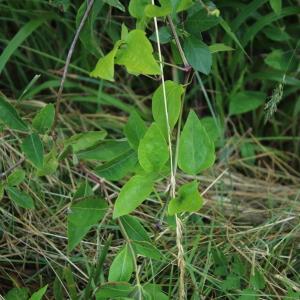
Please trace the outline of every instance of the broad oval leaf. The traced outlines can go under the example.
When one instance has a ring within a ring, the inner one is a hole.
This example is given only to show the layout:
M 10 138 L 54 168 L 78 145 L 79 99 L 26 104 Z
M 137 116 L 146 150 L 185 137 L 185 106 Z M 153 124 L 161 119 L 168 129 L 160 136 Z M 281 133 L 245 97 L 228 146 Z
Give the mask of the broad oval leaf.
M 179 117 L 181 106 L 181 99 L 184 89 L 181 85 L 175 82 L 171 81 L 165 81 L 165 89 L 166 95 L 168 116 L 170 129 L 171 130 L 173 129 Z M 166 137 L 168 133 L 167 127 L 167 123 L 165 111 L 165 106 L 163 89 L 163 85 L 160 85 L 158 89 L 154 93 L 152 99 L 152 111 L 153 117 L 157 125 L 158 125 L 165 136 Z
M 145 134 L 145 135 L 141 141 L 138 150 L 138 158 L 140 164 L 146 172 L 157 172 L 161 170 L 169 159 L 169 155 L 168 146 L 164 137 L 161 131 L 157 125 L 154 122 L 149 128 Z
M 178 192 L 178 196 L 170 201 L 168 207 L 168 211 L 169 215 L 172 215 L 183 212 L 195 212 L 199 210 L 202 206 L 203 204 L 203 199 L 199 193 L 198 188 L 198 184 L 196 181 L 192 181 L 194 182 L 188 183 L 180 187 Z
M 129 143 L 133 149 L 137 150 L 141 139 L 142 139 L 144 135 L 147 130 L 147 128 L 144 122 L 140 116 L 136 111 L 133 111 L 130 115 L 128 119 L 128 121 L 124 128 L 124 133 L 126 136 Z
M 161 287 L 159 285 L 155 284 L 148 284 L 142 288 L 153 298 L 150 299 L 161 300 L 169 300 L 169 297 L 165 294 L 162 291 Z
M 127 141 L 124 141 L 115 140 L 111 141 L 105 141 L 102 143 L 98 144 L 94 146 L 78 152 L 76 154 L 79 159 L 86 160 L 110 161 L 129 151 L 130 147 Z
M 222 126 L 217 118 L 216 120 L 212 117 L 208 116 L 201 119 L 201 123 L 204 127 L 208 135 L 213 142 L 215 142 L 219 139 L 220 139 L 223 134 L 224 128 L 223 130 Z
M 163 17 L 171 14 L 176 12 L 177 13 L 186 10 L 193 4 L 192 0 L 179 0 L 174 1 L 168 0 L 160 0 L 160 6 L 155 5 L 151 4 L 147 5 L 144 10 L 147 17 Z
M 57 156 L 57 152 L 55 148 L 53 148 L 49 153 L 44 156 L 43 166 L 42 168 L 37 170 L 37 176 L 45 176 L 52 175 L 57 169 L 59 164 L 58 161 Z
M 32 122 L 32 125 L 38 132 L 43 134 L 50 130 L 54 121 L 55 115 L 55 109 L 53 104 L 48 104 L 37 113 Z
M 163 17 L 171 14 L 172 12 L 172 8 L 171 1 L 169 0 L 160 0 L 160 6 L 150 4 L 145 7 L 145 12 L 146 16 L 151 18 L 154 17 Z
M 32 198 L 26 193 L 21 191 L 14 187 L 7 187 L 6 190 L 9 198 L 16 204 L 21 207 L 28 209 L 34 209 L 34 203 Z
M 269 66 L 274 69 L 285 72 L 289 69 L 289 66 L 292 61 L 289 53 L 284 53 L 281 49 L 277 49 L 275 50 L 274 50 L 265 57 L 264 62 Z
M 43 145 L 41 140 L 38 134 L 34 133 L 32 133 L 25 138 L 22 143 L 21 148 L 26 157 L 36 168 L 40 169 L 43 167 L 44 151 Z
M 20 169 L 16 169 L 8 176 L 7 181 L 8 186 L 16 186 L 23 182 L 25 178 L 26 175 L 24 170 Z
M 129 151 L 110 161 L 100 166 L 95 169 L 95 173 L 100 176 L 108 180 L 115 181 L 117 181 L 121 179 L 125 176 L 130 172 L 133 171 L 136 166 L 138 161 L 136 153 L 132 150 L 129 150 Z
M 190 36 L 184 40 L 184 52 L 186 56 L 188 62 L 193 68 L 194 69 L 206 75 L 210 73 L 212 62 L 212 55 L 210 51 L 208 46 L 203 42 L 197 38 L 193 36 Z
M 137 254 L 145 257 L 157 260 L 161 260 L 164 258 L 162 254 L 151 242 L 145 241 L 134 241 L 133 240 L 132 245 L 134 249 Z
M 125 41 L 125 44 L 120 47 L 117 53 L 115 62 L 120 65 L 124 65 L 129 73 L 136 75 L 139 74 L 157 75 L 160 74 L 160 68 L 153 56 L 153 49 L 151 44 L 143 30 L 137 29 L 129 32 Z M 137 44 L 138 46 L 138 52 L 137 49 Z
M 114 81 L 114 66 L 115 62 L 114 62 L 116 54 L 121 44 L 121 41 L 117 41 L 113 48 L 108 54 L 101 58 L 99 60 L 97 63 L 95 68 L 90 74 L 91 77 L 99 78 L 111 81 Z
M 115 203 L 114 211 L 113 216 L 114 219 L 121 216 L 128 214 L 135 210 L 150 194 L 153 188 L 153 179 L 149 176 L 135 175 L 123 186 Z
M 102 198 L 90 196 L 85 199 L 74 204 L 70 208 L 70 212 L 68 216 L 68 247 L 69 251 L 73 250 L 76 246 L 78 244 L 91 228 L 92 226 L 96 224 L 102 219 L 105 214 L 107 210 L 108 206 Z
M 29 289 L 27 288 L 12 288 L 12 289 L 8 291 L 8 292 L 4 297 L 5 300 L 27 300 L 29 296 Z
M 48 104 L 39 111 L 32 121 L 32 125 L 34 129 L 35 129 L 40 133 L 45 133 L 49 130 L 50 130 L 54 121 L 55 113 L 55 109 L 53 104 Z
M 23 131 L 28 131 L 28 127 L 24 121 L 22 120 L 13 106 L 1 96 L 0 97 L 0 120 L 10 128 L 13 129 Z
M 130 2 L 128 8 L 130 15 L 138 19 L 141 19 L 145 17 L 145 7 L 152 2 L 150 1 L 152 0 L 130 0 Z
M 261 92 L 251 91 L 244 91 L 235 94 L 230 97 L 230 102 L 229 111 L 230 115 L 237 115 L 252 111 L 256 109 L 263 104 L 266 98 L 265 94 Z
M 126 244 L 124 248 L 120 251 L 114 259 L 110 267 L 108 278 L 108 280 L 114 282 L 118 282 L 122 281 L 127 282 L 131 278 L 134 268 L 133 258 L 131 250 L 128 244 Z
M 90 196 L 85 199 L 75 203 L 70 208 L 70 212 L 68 216 L 68 220 L 69 224 L 73 224 L 75 226 L 80 227 L 84 227 L 91 226 L 95 224 L 103 217 L 107 210 L 107 204 L 104 199 L 94 196 Z
M 126 233 L 131 240 L 140 241 L 145 241 L 150 242 L 150 238 L 149 238 L 148 234 L 143 226 L 140 222 L 138 218 L 133 216 L 128 215 L 120 217 L 120 221 L 121 221 Z
M 76 134 L 69 138 L 64 142 L 66 148 L 69 146 L 71 146 L 74 153 L 76 153 L 82 150 L 86 149 L 95 145 L 106 137 L 107 133 L 106 131 L 89 131 L 82 133 Z
M 113 299 L 121 297 L 127 297 L 133 291 L 133 287 L 127 283 L 123 282 L 110 282 L 112 283 L 107 283 L 100 286 L 95 295 L 97 300 L 107 299 L 111 298 Z
M 206 31 L 215 26 L 219 24 L 220 20 L 217 16 L 208 14 L 207 10 L 203 9 L 200 10 L 189 17 L 188 17 L 185 23 L 185 27 L 187 31 L 195 36 L 200 36 L 200 32 Z
M 190 111 L 188 117 L 181 134 L 179 145 L 179 151 L 178 164 L 181 170 L 188 174 L 195 175 L 204 170 L 212 166 L 215 160 L 215 151 L 214 144 L 211 140 L 206 131 L 204 127 L 201 123 L 194 111 Z

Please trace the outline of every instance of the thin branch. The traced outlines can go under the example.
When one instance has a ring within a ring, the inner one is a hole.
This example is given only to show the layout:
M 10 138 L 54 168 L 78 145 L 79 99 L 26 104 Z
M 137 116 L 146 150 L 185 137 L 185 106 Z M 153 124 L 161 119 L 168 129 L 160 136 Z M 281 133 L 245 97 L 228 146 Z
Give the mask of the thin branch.
M 62 98 L 62 93 L 64 88 L 64 84 L 67 76 L 68 70 L 73 53 L 81 31 L 84 25 L 89 14 L 94 3 L 94 0 L 90 0 L 87 5 L 86 11 L 85 12 L 77 29 L 73 40 L 69 49 L 65 64 L 61 81 L 57 96 L 56 106 L 55 111 L 55 119 L 52 128 L 52 133 L 53 133 L 56 127 L 58 122 L 60 109 Z

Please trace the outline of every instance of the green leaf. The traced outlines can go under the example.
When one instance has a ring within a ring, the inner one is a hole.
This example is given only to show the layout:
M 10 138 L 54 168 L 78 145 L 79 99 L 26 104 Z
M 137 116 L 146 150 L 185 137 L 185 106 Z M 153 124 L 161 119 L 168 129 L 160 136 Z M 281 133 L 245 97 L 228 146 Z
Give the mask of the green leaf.
M 23 131 L 28 131 L 28 127 L 20 117 L 12 105 L 8 102 L 0 95 L 0 120 L 6 125 L 10 128 L 13 129 Z
M 118 0 L 104 0 L 105 3 L 109 4 L 109 5 L 118 9 L 124 12 L 125 12 L 125 8 L 123 4 Z
M 104 216 L 107 210 L 107 204 L 102 198 L 90 196 L 85 199 L 72 205 L 70 208 L 70 212 L 68 216 L 68 249 L 69 251 L 73 250 L 76 246 L 94 225 L 98 223 Z
M 30 36 L 32 32 L 36 30 L 47 18 L 42 18 L 40 19 L 30 20 L 29 22 L 22 26 L 22 27 L 17 33 L 9 42 L 7 46 L 4 50 L 2 48 L 2 52 L 0 56 L 0 75 L 9 59 L 20 45 L 22 44 L 24 40 L 26 40 L 28 36 Z
M 85 181 L 81 183 L 80 182 L 79 186 L 74 194 L 73 199 L 74 200 L 82 198 L 89 196 L 93 196 L 94 194 L 92 188 L 87 181 Z
M 265 57 L 264 62 L 269 66 L 274 69 L 286 72 L 288 70 L 290 58 L 288 54 L 287 56 L 281 49 L 278 49 L 274 50 Z
M 29 296 L 29 289 L 27 288 L 14 288 L 10 290 L 4 297 L 5 300 L 27 300 Z
M 145 7 L 145 12 L 146 16 L 151 18 L 156 17 L 163 17 L 168 15 L 172 13 L 172 8 L 171 1 L 169 0 L 160 0 L 160 6 L 150 4 Z
M 44 287 L 40 289 L 31 296 L 29 300 L 41 300 L 46 292 L 48 287 L 48 285 L 44 286 Z
M 27 159 L 37 168 L 41 169 L 43 166 L 43 160 L 44 150 L 42 142 L 40 139 L 39 135 L 35 133 L 32 133 L 25 138 L 22 143 L 21 148 Z
M 190 36 L 184 40 L 184 50 L 188 63 L 196 70 L 202 73 L 207 75 L 210 73 L 212 62 L 212 56 L 210 51 L 207 45 L 203 42 L 197 38 L 193 36 Z
M 282 7 L 282 0 L 269 0 L 271 6 L 274 12 L 279 15 L 281 13 Z
M 13 187 L 13 186 L 17 186 L 24 181 L 26 175 L 24 170 L 20 169 L 16 169 L 15 171 L 8 176 L 7 181 L 8 186 Z
M 160 44 L 166 44 L 170 42 L 173 38 L 171 30 L 166 26 L 163 26 L 159 28 L 158 32 Z M 155 32 L 150 36 L 150 40 L 157 42 L 156 32 Z
M 147 293 L 149 293 L 152 298 L 150 299 L 161 300 L 169 300 L 169 297 L 165 294 L 162 291 L 160 286 L 156 284 L 148 284 L 142 288 L 144 289 Z
M 195 212 L 199 210 L 202 206 L 203 204 L 203 199 L 198 190 L 198 184 L 196 181 L 192 181 L 194 182 L 188 183 L 180 187 L 178 192 L 178 196 L 170 201 L 168 207 L 168 211 L 169 215 L 172 215 L 183 212 Z
M 172 81 L 165 81 L 165 90 L 166 94 L 168 115 L 170 131 L 173 129 L 179 117 L 181 106 L 181 97 L 184 92 L 184 88 L 179 84 Z M 153 95 L 152 100 L 152 111 L 153 117 L 157 125 L 159 126 L 165 137 L 167 137 L 168 132 L 167 128 L 167 124 L 165 110 L 164 96 L 163 89 L 163 85 L 160 85 L 156 90 Z
M 29 195 L 24 192 L 21 191 L 14 187 L 7 187 L 6 189 L 8 196 L 14 203 L 23 208 L 30 209 L 34 209 L 34 204 L 33 200 Z
M 95 169 L 95 173 L 101 177 L 105 178 L 105 179 L 113 181 L 117 181 L 121 179 L 125 176 L 136 167 L 138 161 L 136 153 L 132 150 L 129 150 L 129 151 L 110 161 L 100 166 Z
M 128 215 L 126 216 L 122 216 L 120 219 L 125 230 L 130 240 L 139 241 L 145 241 L 150 242 L 150 238 L 149 238 L 148 234 L 143 226 L 140 222 L 138 218 L 133 216 Z
M 145 17 L 145 15 L 144 11 L 146 6 L 151 3 L 151 0 L 130 0 L 129 6 L 128 8 L 130 15 L 138 19 L 141 19 Z
M 211 53 L 214 53 L 227 51 L 231 51 L 235 50 L 233 48 L 222 43 L 215 43 L 217 44 L 213 44 L 209 46 L 209 49 Z
M 114 219 L 121 216 L 128 214 L 135 210 L 150 194 L 153 188 L 153 179 L 149 176 L 135 175 L 123 186 L 115 203 L 114 211 L 113 216 Z
M 251 91 L 243 91 L 230 96 L 230 102 L 229 111 L 230 115 L 237 115 L 252 111 L 256 109 L 263 104 L 266 98 L 265 94 L 261 92 Z
M 193 0 L 172 0 L 170 1 L 173 9 L 173 13 L 174 11 L 178 13 L 179 12 L 184 11 L 191 7 L 194 3 Z
M 292 38 L 291 37 L 288 33 L 284 31 L 284 28 L 281 28 L 273 26 L 267 26 L 263 31 L 263 32 L 270 40 L 275 41 L 284 42 L 282 41 L 287 41 Z
M 185 124 L 181 134 L 179 145 L 179 151 L 178 164 L 181 170 L 188 174 L 195 175 L 204 170 L 212 166 L 215 160 L 215 153 L 214 144 L 211 140 L 206 131 L 204 127 L 201 123 L 194 111 L 190 111 L 188 118 Z
M 202 9 L 189 17 L 188 17 L 185 23 L 185 27 L 188 32 L 195 36 L 199 36 L 200 32 L 206 31 L 219 24 L 220 20 L 217 16 L 211 15 L 204 9 Z
M 107 205 L 105 201 L 101 198 L 94 196 L 89 196 L 85 199 L 77 202 L 70 207 L 70 212 L 68 216 L 68 223 L 78 227 L 87 227 L 92 226 L 95 224 L 103 217 L 107 210 Z
M 118 50 L 116 57 L 116 63 L 120 65 L 124 65 L 127 69 L 128 72 L 135 75 L 140 74 L 156 75 L 160 74 L 160 68 L 153 56 L 153 49 L 151 44 L 146 36 L 145 32 L 141 30 L 137 29 L 129 32 L 126 40 L 124 45 Z M 138 52 L 137 49 L 137 45 L 139 45 Z
M 123 23 L 122 22 L 121 29 L 121 40 L 126 40 L 127 37 L 129 32 L 128 27 Z
M 224 281 L 223 281 L 221 285 L 223 290 L 228 291 L 233 290 L 240 289 L 241 284 L 239 276 L 234 274 L 229 274 Z
M 86 160 L 110 161 L 129 151 L 130 147 L 127 141 L 121 141 L 116 140 L 112 141 L 106 141 L 90 148 L 80 151 L 76 154 L 79 159 Z
M 138 150 L 138 156 L 139 162 L 145 171 L 149 172 L 157 172 L 161 170 L 169 159 L 169 155 L 168 146 L 164 137 L 161 131 L 157 125 L 154 122 L 149 128 L 145 134 L 145 135 L 141 141 Z
M 55 148 L 53 148 L 49 153 L 44 156 L 43 166 L 42 168 L 37 170 L 37 176 L 45 176 L 52 175 L 57 169 L 59 164 L 58 161 L 57 156 L 57 152 Z
M 151 18 L 154 17 L 163 17 L 171 14 L 172 13 L 180 12 L 186 10 L 193 4 L 193 0 L 175 0 L 177 1 L 171 0 L 160 0 L 160 6 L 151 4 L 147 5 L 144 10 L 146 16 Z
M 84 150 L 95 145 L 101 141 L 106 137 L 107 133 L 106 131 L 91 131 L 87 132 L 76 134 L 69 138 L 65 140 L 64 144 L 66 149 L 69 146 L 71 146 L 74 153 L 76 153 L 82 150 Z
M 111 282 L 113 283 L 107 283 L 100 286 L 96 293 L 96 300 L 101 300 L 110 298 L 114 299 L 120 297 L 127 297 L 132 292 L 133 288 L 132 286 L 127 283 L 122 283 L 116 282 L 118 283 Z
M 219 135 L 223 134 L 223 130 L 224 130 L 219 123 L 219 121 L 214 119 L 215 118 L 211 117 L 207 116 L 209 117 L 203 117 L 205 118 L 201 119 L 201 122 L 205 129 L 208 135 L 213 142 L 216 142 L 221 136 Z M 220 125 L 220 129 L 219 127 Z
M 254 272 L 254 274 L 251 274 L 250 280 L 250 284 L 254 290 L 263 290 L 265 288 L 266 282 L 265 284 L 265 279 L 262 273 L 255 269 Z
M 122 42 L 121 41 L 117 41 L 113 48 L 108 54 L 101 58 L 99 60 L 97 63 L 95 68 L 90 74 L 91 77 L 99 78 L 111 81 L 114 81 L 114 71 L 115 57 L 120 46 Z
M 133 111 L 130 115 L 130 116 L 127 123 L 124 128 L 124 133 L 129 143 L 133 149 L 137 150 L 141 139 L 142 139 L 144 135 L 147 130 L 147 128 L 144 122 L 140 116 L 136 111 Z
M 95 1 L 92 8 L 90 13 L 85 22 L 80 32 L 79 38 L 81 43 L 88 52 L 92 54 L 97 58 L 102 51 L 99 47 L 98 38 L 95 33 L 96 33 L 96 27 L 98 14 L 100 13 L 104 5 L 104 1 Z M 78 29 L 85 13 L 87 8 L 87 1 L 82 1 L 82 4 L 78 10 L 76 16 L 76 28 Z
M 248 164 L 253 165 L 255 164 L 255 155 L 256 157 L 255 150 L 255 146 L 253 143 L 249 142 L 244 142 L 246 143 L 242 143 L 241 147 L 240 145 L 240 150 L 242 158 L 244 158 L 244 162 Z
M 150 242 L 146 241 L 134 241 L 133 240 L 132 245 L 134 249 L 137 254 L 145 257 L 157 260 L 162 260 L 163 258 L 163 256 L 161 252 L 153 245 Z
M 132 275 L 134 268 L 134 266 L 132 254 L 130 248 L 128 244 L 126 244 L 124 248 L 120 251 L 114 259 L 110 267 L 108 278 L 109 281 L 118 282 L 122 281 L 126 282 L 129 281 Z
M 240 298 L 239 296 L 238 300 L 258 300 L 259 295 L 253 290 L 249 288 L 242 290 L 240 294 Z
M 55 115 L 55 109 L 53 104 L 48 104 L 38 112 L 38 113 L 34 118 L 32 122 L 32 124 L 33 128 L 37 130 L 39 133 L 43 134 L 50 130 L 54 121 Z

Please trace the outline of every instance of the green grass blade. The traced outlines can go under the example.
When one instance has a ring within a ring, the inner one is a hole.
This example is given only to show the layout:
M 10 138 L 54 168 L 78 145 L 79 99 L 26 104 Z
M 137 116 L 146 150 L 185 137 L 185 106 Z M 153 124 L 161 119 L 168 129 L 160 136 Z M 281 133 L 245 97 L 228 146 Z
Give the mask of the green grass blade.
M 12 56 L 15 51 L 30 34 L 40 26 L 44 21 L 43 19 L 36 19 L 30 21 L 24 25 L 12 39 L 2 53 L 0 57 L 0 74 L 1 74 L 7 62 L 11 56 Z

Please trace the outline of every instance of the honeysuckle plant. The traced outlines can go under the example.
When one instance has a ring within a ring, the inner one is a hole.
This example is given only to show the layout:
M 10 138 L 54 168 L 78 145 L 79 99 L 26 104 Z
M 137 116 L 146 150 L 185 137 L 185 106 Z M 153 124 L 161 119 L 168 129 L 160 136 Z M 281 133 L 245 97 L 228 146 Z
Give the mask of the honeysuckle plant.
M 194 176 L 211 167 L 215 160 L 215 146 L 201 121 L 192 109 L 185 120 L 183 113 L 184 109 L 184 95 L 193 69 L 207 75 L 210 71 L 212 60 L 211 50 L 200 38 L 183 31 L 179 38 L 178 31 L 172 19 L 176 20 L 176 14 L 191 9 L 198 9 L 202 11 L 203 7 L 190 0 L 173 1 L 161 0 L 159 7 L 150 1 L 131 0 L 128 9 L 132 17 L 136 18 L 136 28 L 128 29 L 123 23 L 120 40 L 116 41 L 111 51 L 99 59 L 94 70 L 89 74 L 93 77 L 105 80 L 114 81 L 116 64 L 125 67 L 127 72 L 135 76 L 147 75 L 160 77 L 161 83 L 152 95 L 152 114 L 153 120 L 152 124 L 147 124 L 136 111 L 132 112 L 124 129 L 124 134 L 131 148 L 130 152 L 132 163 L 128 161 L 122 167 L 134 173 L 122 187 L 114 204 L 113 218 L 118 220 L 123 232 L 125 240 L 124 246 L 116 256 L 110 268 L 108 281 L 113 282 L 129 281 L 133 272 L 136 272 L 136 288 L 132 287 L 132 291 L 120 292 L 119 296 L 135 295 L 139 299 L 166 299 L 163 295 L 159 298 L 153 298 L 153 294 L 148 295 L 139 281 L 136 255 L 143 255 L 157 260 L 162 257 L 151 242 L 135 217 L 131 215 L 149 197 L 155 192 L 157 184 L 163 181 L 168 187 L 169 192 L 165 199 L 167 203 L 164 214 L 174 218 L 176 226 L 176 242 L 178 249 L 179 284 L 178 299 L 185 299 L 186 295 L 184 286 L 185 270 L 184 250 L 182 244 L 183 227 L 180 218 L 181 214 L 199 211 L 204 203 L 199 190 L 199 183 L 195 180 L 179 186 L 176 181 L 177 167 L 186 174 Z M 185 73 L 186 80 L 182 83 L 171 80 L 165 80 L 164 71 L 165 61 L 162 55 L 161 46 L 163 37 L 163 30 L 173 32 L 173 36 L 169 36 L 167 41 L 180 56 L 178 67 Z M 126 222 L 136 222 L 137 230 L 143 232 L 143 237 L 136 240 L 128 235 Z M 203 14 L 212 22 L 219 22 L 215 12 L 211 14 Z M 154 21 L 154 30 L 152 38 L 156 43 L 152 45 L 147 33 L 151 30 Z M 167 25 L 159 28 L 157 20 L 159 16 Z M 106 176 L 105 167 L 101 167 L 98 173 Z M 104 289 L 100 288 L 97 295 L 101 295 Z M 184 39 L 182 48 L 180 37 Z
M 130 174 L 132 175 L 122 187 L 115 201 L 111 202 L 96 194 L 87 181 L 79 184 L 72 198 L 67 217 L 68 239 L 68 253 L 74 251 L 86 234 L 110 212 L 109 208 L 113 205 L 112 217 L 118 226 L 124 238 L 124 245 L 114 258 L 110 267 L 106 285 L 102 283 L 95 293 L 96 299 L 118 298 L 149 299 L 168 299 L 161 289 L 159 285 L 140 282 L 137 256 L 165 262 L 166 258 L 155 245 L 139 218 L 134 213 L 144 201 L 157 194 L 157 187 L 163 183 L 167 187 L 161 219 L 168 218 L 173 219 L 176 229 L 177 261 L 179 269 L 179 284 L 178 299 L 186 299 L 184 249 L 182 244 L 183 232 L 182 214 L 195 212 L 202 208 L 203 201 L 196 178 L 185 184 L 178 184 L 177 178 L 179 171 L 193 177 L 211 167 L 215 160 L 215 144 L 207 130 L 209 122 L 202 122 L 192 109 L 185 115 L 184 96 L 193 72 L 209 75 L 212 63 L 212 53 L 232 49 L 222 44 L 206 45 L 196 31 L 197 23 L 192 17 L 186 31 L 180 24 L 178 14 L 199 14 L 206 19 L 205 29 L 220 23 L 219 12 L 215 7 L 205 6 L 198 2 L 190 0 L 160 0 L 160 6 L 149 0 L 130 0 L 128 8 L 129 13 L 137 22 L 130 29 L 123 23 L 120 34 L 120 39 L 115 42 L 111 50 L 99 59 L 89 76 L 100 80 L 115 81 L 115 65 L 124 67 L 131 76 L 147 76 L 159 83 L 152 95 L 152 123 L 146 123 L 136 109 L 132 110 L 123 131 L 125 140 L 118 142 L 105 140 L 107 132 L 103 130 L 80 132 L 67 138 L 55 133 L 58 119 L 58 109 L 52 104 L 48 104 L 38 111 L 30 124 L 18 115 L 16 108 L 4 97 L 0 97 L 0 119 L 5 125 L 19 133 L 20 150 L 23 156 L 19 164 L 25 161 L 37 177 L 49 176 L 57 172 L 60 162 L 70 156 L 75 164 L 92 159 L 106 161 L 93 170 L 98 177 L 111 181 L 118 181 Z M 35 209 L 36 201 L 30 194 L 24 184 L 26 174 L 22 168 L 17 166 L 3 176 L 0 186 L 0 196 L 6 193 L 15 205 L 26 210 Z M 92 281 L 99 286 L 99 273 L 104 261 L 95 267 L 85 291 L 85 299 L 90 299 Z M 165 66 L 170 66 L 184 74 L 183 82 L 165 79 Z M 169 62 L 163 55 L 161 46 L 168 43 L 172 50 L 172 58 Z M 123 11 L 123 7 L 119 1 L 105 1 Z M 109 240 L 104 248 L 104 259 L 109 247 Z M 78 12 L 83 14 L 85 2 Z M 158 27 L 158 17 L 162 22 Z M 130 280 L 135 273 L 135 281 Z M 68 269 L 65 276 L 70 276 Z M 95 10 L 99 9 L 96 2 Z

